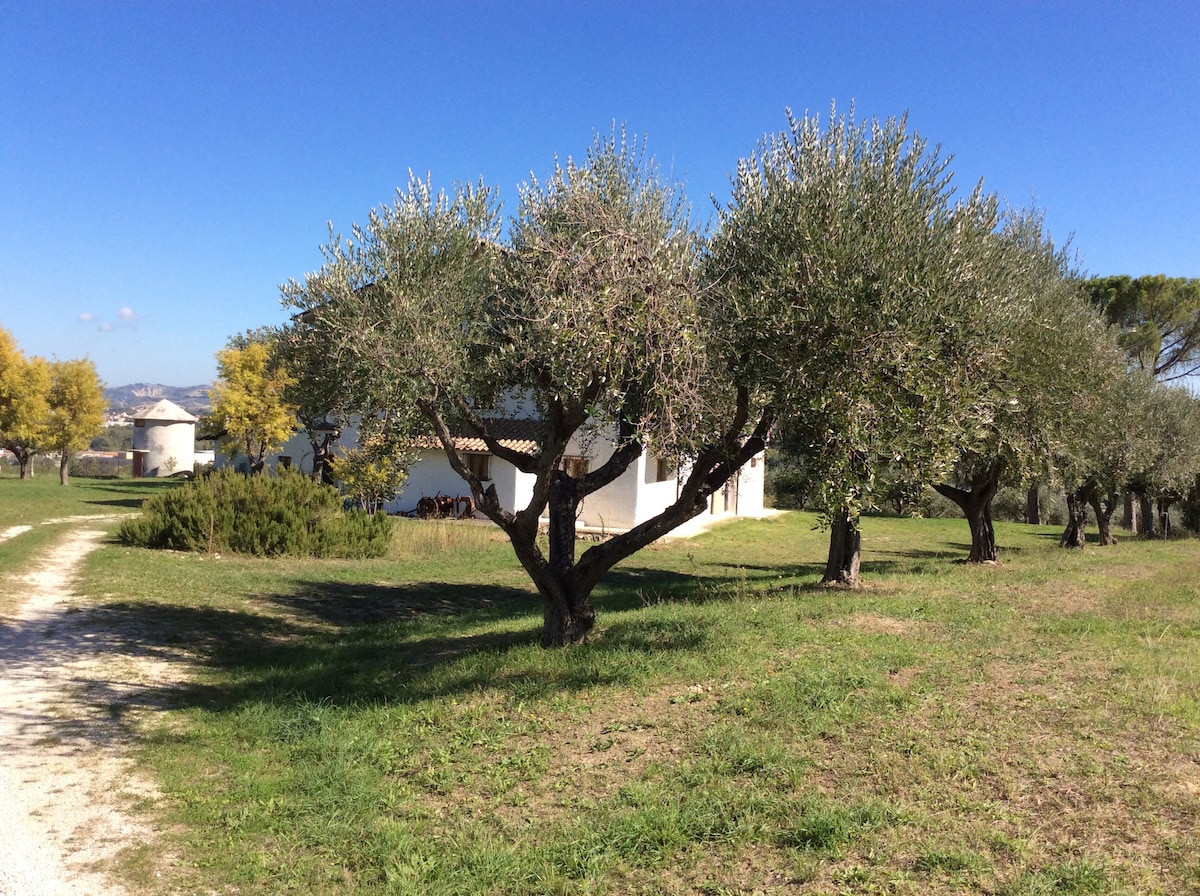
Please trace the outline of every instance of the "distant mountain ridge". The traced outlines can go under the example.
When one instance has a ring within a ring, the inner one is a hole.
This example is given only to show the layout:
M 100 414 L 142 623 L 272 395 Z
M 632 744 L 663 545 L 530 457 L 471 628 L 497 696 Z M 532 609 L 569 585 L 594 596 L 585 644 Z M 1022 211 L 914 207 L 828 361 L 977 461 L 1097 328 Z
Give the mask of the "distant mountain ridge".
M 137 383 L 105 389 L 105 397 L 109 406 L 108 411 L 109 415 L 126 414 L 155 403 L 164 398 L 171 401 L 190 413 L 198 416 L 208 413 L 211 409 L 208 393 L 211 386 L 206 384 L 182 387 L 145 383 Z

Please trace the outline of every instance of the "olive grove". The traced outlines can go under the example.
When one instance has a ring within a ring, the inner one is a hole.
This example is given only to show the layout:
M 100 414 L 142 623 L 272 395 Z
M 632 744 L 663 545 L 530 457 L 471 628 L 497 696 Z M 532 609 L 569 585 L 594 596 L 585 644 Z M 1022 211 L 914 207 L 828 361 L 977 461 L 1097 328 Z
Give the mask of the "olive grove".
M 543 645 L 583 641 L 595 625 L 592 590 L 611 567 L 704 510 L 709 499 L 779 431 L 804 459 L 798 467 L 831 527 L 825 582 L 853 585 L 858 579 L 859 515 L 882 499 L 882 483 L 931 484 L 963 509 L 972 533 L 971 560 L 996 558 L 989 504 L 1004 476 L 1023 482 L 1059 470 L 1082 483 L 1091 474 L 1083 457 L 1089 422 L 1077 399 L 1086 394 L 1102 415 L 1103 394 L 1087 388 L 1088 363 L 1113 356 L 1112 340 L 1063 251 L 1053 246 L 1036 212 L 1006 211 L 980 187 L 958 194 L 948 159 L 899 119 L 860 122 L 831 108 L 828 118 L 787 116 L 787 126 L 738 163 L 729 199 L 709 235 L 698 227 L 679 184 L 666 179 L 640 143 L 618 130 L 596 138 L 584 159 L 557 162 L 546 179 L 529 178 L 509 219 L 504 219 L 496 190 L 482 181 L 441 192 L 417 177 L 345 238 L 331 230 L 321 269 L 281 287 L 293 323 L 276 335 L 295 382 L 311 383 L 313 419 L 360 420 L 367 443 L 397 452 L 434 441 L 469 488 L 476 508 L 502 528 L 543 600 Z M 680 470 L 676 499 L 658 514 L 577 554 L 576 515 L 582 499 L 612 482 L 650 450 Z M 532 477 L 526 505 L 507 508 L 459 447 L 462 435 L 482 441 L 491 455 Z M 534 421 L 533 447 L 515 448 L 504 436 L 512 420 Z M 567 462 L 581 442 L 600 448 L 590 468 Z

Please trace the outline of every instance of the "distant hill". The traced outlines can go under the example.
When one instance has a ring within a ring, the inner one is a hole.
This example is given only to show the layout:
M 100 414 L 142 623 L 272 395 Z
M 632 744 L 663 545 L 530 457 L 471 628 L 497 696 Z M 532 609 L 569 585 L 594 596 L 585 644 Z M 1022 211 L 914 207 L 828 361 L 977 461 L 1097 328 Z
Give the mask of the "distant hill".
M 105 396 L 109 405 L 109 415 L 127 414 L 165 398 L 175 403 L 190 413 L 199 416 L 209 412 L 211 408 L 208 396 L 209 384 L 183 387 L 177 387 L 158 384 L 136 383 L 105 389 Z

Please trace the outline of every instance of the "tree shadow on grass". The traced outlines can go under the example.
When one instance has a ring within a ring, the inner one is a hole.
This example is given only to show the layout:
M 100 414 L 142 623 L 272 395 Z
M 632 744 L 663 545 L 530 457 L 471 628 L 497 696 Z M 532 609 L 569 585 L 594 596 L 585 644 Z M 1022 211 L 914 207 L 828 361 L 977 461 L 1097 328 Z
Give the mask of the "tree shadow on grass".
M 179 481 L 147 478 L 132 480 L 114 480 L 110 483 L 102 480 L 88 480 L 86 487 L 91 492 L 114 495 L 114 497 L 99 497 L 87 499 L 84 503 L 101 507 L 109 507 L 133 509 L 140 509 L 145 500 L 163 492 L 178 487 Z
M 516 612 L 530 612 L 539 607 L 537 596 L 530 591 L 504 586 L 493 586 L 471 583 L 451 583 L 430 582 L 381 585 L 332 582 L 302 582 L 294 593 L 267 595 L 265 601 L 290 613 L 338 626 L 381 624 L 432 617 L 450 617 L 479 622 L 506 617 Z
M 434 609 L 445 599 L 445 585 L 407 589 L 358 585 L 352 598 L 343 588 L 313 584 L 300 593 L 261 597 L 272 610 L 224 610 L 181 603 L 113 601 L 87 610 L 86 638 L 59 638 L 53 653 L 59 661 L 87 655 L 103 657 L 86 680 L 77 677 L 73 686 L 99 700 L 110 694 L 113 718 L 138 710 L 197 707 L 221 713 L 250 702 L 308 701 L 321 703 L 414 702 L 438 696 L 453 697 L 483 684 L 487 663 L 466 663 L 462 671 L 449 668 L 475 656 L 498 657 L 514 647 L 538 642 L 538 627 L 518 624 L 529 608 L 529 595 L 518 593 L 524 605 L 497 605 L 475 595 L 476 606 L 453 612 Z M 124 673 L 128 658 L 151 661 L 158 672 L 154 680 L 134 681 Z M 516 616 L 517 627 L 495 627 L 504 616 Z M 402 601 L 394 592 L 417 592 Z
M 705 574 L 648 568 L 617 568 L 609 571 L 596 589 L 594 601 L 603 611 L 624 611 L 666 602 L 697 604 L 733 599 L 747 591 L 768 591 L 777 588 L 781 580 L 792 582 L 796 579 L 820 574 L 824 567 L 818 564 L 798 564 L 783 566 L 762 566 L 728 563 L 704 564 L 707 570 L 724 570 L 721 574 Z
M 86 611 L 94 637 L 65 649 L 111 655 L 113 660 L 80 686 L 114 704 L 113 717 L 121 723 L 129 710 L 191 707 L 224 713 L 252 704 L 322 703 L 327 705 L 406 704 L 460 697 L 486 688 L 508 699 L 539 699 L 592 687 L 636 682 L 657 654 L 704 649 L 710 636 L 703 623 L 681 614 L 636 613 L 611 621 L 591 644 L 562 651 L 540 651 L 541 599 L 529 588 L 473 583 L 354 584 L 308 580 L 287 583 L 271 593 L 254 595 L 239 609 L 228 610 L 175 600 L 140 602 L 113 600 Z M 783 567 L 726 563 L 693 572 L 622 566 L 609 572 L 593 596 L 602 616 L 665 602 L 692 604 L 734 600 L 749 588 L 767 595 L 820 577 L 824 564 L 802 563 Z M 173 666 L 166 680 L 119 683 L 103 669 L 120 667 L 122 656 L 141 657 Z M 907 560 L 945 559 L 944 550 L 900 552 L 863 564 L 870 575 L 890 570 Z
M 625 659 L 629 654 L 700 648 L 707 636 L 692 625 L 660 625 L 651 619 L 619 622 L 593 643 L 562 651 L 541 651 L 541 605 L 539 596 L 518 588 L 428 582 L 398 586 L 303 582 L 295 590 L 258 596 L 253 600 L 263 611 L 218 609 L 181 603 L 112 601 L 88 610 L 90 638 L 73 649 L 111 654 L 103 669 L 121 667 L 118 657 L 141 657 L 174 667 L 170 678 L 182 684 L 116 682 L 103 671 L 77 684 L 90 693 L 111 695 L 114 719 L 139 709 L 196 708 L 225 713 L 247 704 L 318 703 L 326 705 L 411 704 L 433 699 L 455 699 L 487 687 L 516 699 L 539 699 L 561 692 L 632 682 L 639 672 Z M 529 648 L 528 655 L 512 659 L 511 652 Z

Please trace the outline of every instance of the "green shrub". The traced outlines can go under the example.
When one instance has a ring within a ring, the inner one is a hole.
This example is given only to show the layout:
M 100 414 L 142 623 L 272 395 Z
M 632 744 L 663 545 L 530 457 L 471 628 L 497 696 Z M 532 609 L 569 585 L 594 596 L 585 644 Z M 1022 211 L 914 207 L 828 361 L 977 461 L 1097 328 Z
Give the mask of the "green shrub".
M 188 551 L 223 551 L 261 556 L 292 555 L 331 557 L 375 557 L 385 555 L 391 539 L 391 521 L 383 514 L 372 516 L 358 510 L 344 511 L 338 491 L 296 472 L 281 471 L 273 475 L 248 476 L 225 469 L 145 501 L 141 515 L 123 522 L 117 534 L 123 544 Z

